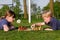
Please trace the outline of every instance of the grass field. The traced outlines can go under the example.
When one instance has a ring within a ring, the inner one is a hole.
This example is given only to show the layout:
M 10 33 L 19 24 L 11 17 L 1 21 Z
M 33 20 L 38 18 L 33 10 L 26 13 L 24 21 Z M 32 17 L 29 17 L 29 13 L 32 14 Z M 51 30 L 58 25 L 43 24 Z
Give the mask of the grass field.
M 60 40 L 60 31 L 59 30 L 57 31 L 31 31 L 27 32 L 29 31 L 25 32 L 27 31 L 22 31 L 18 32 L 16 29 L 15 31 L 11 31 L 7 32 L 0 31 L 0 40 Z
M 0 40 L 60 40 L 60 30 L 52 31 L 42 31 L 44 30 L 40 31 L 20 31 L 14 30 L 6 32 L 5 32 L 2 30 L 0 30 Z M 23 25 L 21 26 L 26 26 L 31 27 L 29 26 L 33 23 L 35 23 L 43 20 L 37 20 L 39 19 L 35 20 L 36 19 L 32 20 L 32 23 L 30 25 L 26 19 L 25 20 L 21 20 L 23 21 L 19 24 L 18 25 L 15 21 L 14 23 L 14 27 L 15 25 L 17 27 Z M 46 26 L 45 25 L 45 27 L 46 27 Z

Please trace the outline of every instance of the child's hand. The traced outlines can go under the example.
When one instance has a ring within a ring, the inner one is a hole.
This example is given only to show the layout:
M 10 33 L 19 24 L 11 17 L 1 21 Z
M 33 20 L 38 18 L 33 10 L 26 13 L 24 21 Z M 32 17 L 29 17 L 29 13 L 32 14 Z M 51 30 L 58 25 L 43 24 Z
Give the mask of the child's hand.
M 35 26 L 42 26 L 41 23 L 36 23 Z
M 53 29 L 48 28 L 44 29 L 48 31 L 53 31 Z
M 43 22 L 38 22 L 40 23 L 37 23 L 34 25 L 41 26 L 46 24 Z
M 36 26 L 41 26 L 41 23 L 34 23 L 36 24 L 32 24 L 31 27 L 32 28 L 34 28 Z
M 35 27 L 35 24 L 33 24 L 32 23 L 31 28 Z

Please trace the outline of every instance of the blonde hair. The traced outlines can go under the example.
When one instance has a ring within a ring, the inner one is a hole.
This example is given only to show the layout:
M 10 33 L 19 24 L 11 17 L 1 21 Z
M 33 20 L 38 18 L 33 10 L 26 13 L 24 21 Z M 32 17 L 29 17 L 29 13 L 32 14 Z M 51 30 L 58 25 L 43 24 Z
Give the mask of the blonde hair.
M 52 17 L 52 14 L 50 10 L 45 10 L 44 12 L 43 10 L 42 17 Z

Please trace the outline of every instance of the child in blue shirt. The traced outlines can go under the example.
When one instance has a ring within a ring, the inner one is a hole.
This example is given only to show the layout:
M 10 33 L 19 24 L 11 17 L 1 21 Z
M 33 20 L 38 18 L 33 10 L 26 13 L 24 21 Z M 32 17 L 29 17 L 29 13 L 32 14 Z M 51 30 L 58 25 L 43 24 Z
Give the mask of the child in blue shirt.
M 2 19 L 0 19 L 0 29 L 3 29 L 4 31 L 8 31 L 12 29 L 14 29 L 14 27 L 11 23 L 15 20 L 15 13 L 13 11 L 9 10 L 6 12 L 6 13 L 5 17 Z
M 32 27 L 33 29 L 36 24 L 38 26 L 45 25 L 45 24 L 51 27 L 51 29 L 49 28 L 44 29 L 47 30 L 60 30 L 60 21 L 53 17 L 51 11 L 50 10 L 46 10 L 42 13 L 42 17 L 44 21 L 45 22 L 41 22 L 37 23 L 31 25 L 31 29 Z

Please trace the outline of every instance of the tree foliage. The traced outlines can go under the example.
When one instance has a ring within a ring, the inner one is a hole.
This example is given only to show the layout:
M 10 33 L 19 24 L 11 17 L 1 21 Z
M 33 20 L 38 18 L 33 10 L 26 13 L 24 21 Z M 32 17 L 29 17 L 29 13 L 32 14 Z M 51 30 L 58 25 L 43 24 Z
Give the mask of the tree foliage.
M 37 4 L 32 3 L 31 6 L 32 13 L 36 14 L 37 10 Z
M 39 5 L 37 8 L 37 14 L 40 14 L 41 13 L 41 9 Z
M 18 13 L 22 12 L 21 8 L 20 7 L 21 5 L 19 0 L 12 0 L 16 3 L 15 7 L 14 5 L 13 8 L 12 8 L 16 15 L 17 20 L 20 16 L 20 14 Z
M 60 19 L 60 2 L 56 1 L 54 4 L 54 14 L 56 17 L 56 18 Z
M 3 6 L 0 10 L 0 16 L 4 16 L 6 11 L 10 9 L 8 5 L 3 5 Z
M 40 6 L 36 6 L 38 5 L 34 3 L 31 3 L 31 10 L 32 14 L 37 15 L 35 14 L 40 14 L 41 10 Z

